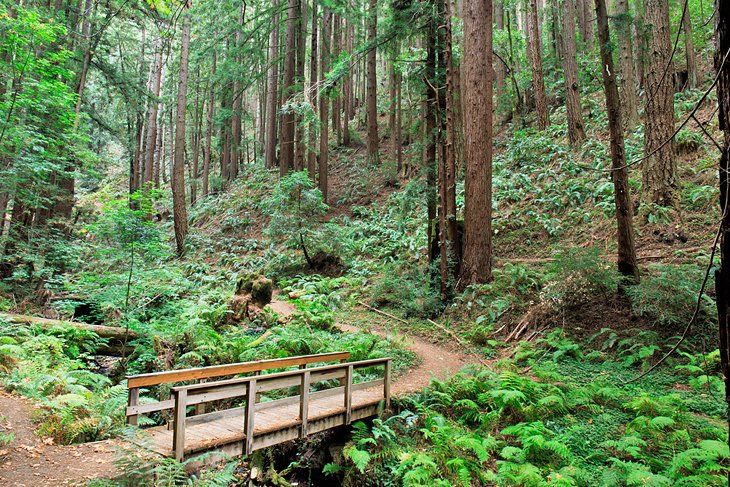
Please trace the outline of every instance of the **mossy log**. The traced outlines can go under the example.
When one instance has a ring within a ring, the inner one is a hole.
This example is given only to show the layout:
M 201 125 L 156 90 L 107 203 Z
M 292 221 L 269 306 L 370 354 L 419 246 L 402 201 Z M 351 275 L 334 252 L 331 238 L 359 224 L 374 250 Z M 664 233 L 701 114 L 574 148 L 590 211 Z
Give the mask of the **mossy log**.
M 128 343 L 140 337 L 139 333 L 133 330 L 127 330 L 124 328 L 90 324 L 79 322 L 59 320 L 32 316 L 6 313 L 0 313 L 0 319 L 8 322 L 14 324 L 30 326 L 37 326 L 42 329 L 49 330 L 55 327 L 71 327 L 90 331 L 96 334 L 101 338 L 109 339 L 109 345 L 105 347 L 101 347 L 97 350 L 100 354 L 107 355 L 122 355 L 126 350 L 127 354 L 133 352 L 133 347 L 128 346 L 124 348 L 125 342 Z

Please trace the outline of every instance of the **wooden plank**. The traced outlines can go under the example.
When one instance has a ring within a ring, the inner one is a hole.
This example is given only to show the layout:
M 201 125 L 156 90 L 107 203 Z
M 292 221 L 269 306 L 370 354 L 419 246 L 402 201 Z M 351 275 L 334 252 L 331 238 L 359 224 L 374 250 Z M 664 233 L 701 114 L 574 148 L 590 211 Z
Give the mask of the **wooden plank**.
M 328 362 L 349 359 L 351 352 L 334 352 L 321 354 L 291 357 L 279 359 L 273 359 L 251 362 L 245 362 L 207 367 L 157 372 L 156 373 L 128 376 L 128 387 L 142 387 L 174 382 L 179 382 L 204 378 L 212 378 L 229 375 L 267 370 L 271 369 L 312 364 L 313 363 Z
M 139 397 L 140 393 L 139 388 L 130 388 L 128 392 L 128 411 L 130 407 L 135 407 L 138 405 Z M 138 423 L 138 415 L 127 412 L 127 424 L 136 426 Z
M 175 411 L 175 418 L 173 440 L 173 450 L 176 461 L 182 461 L 184 457 L 185 445 L 185 427 L 187 390 L 174 391 Z
M 312 373 L 316 373 L 339 370 L 344 371 L 349 364 L 352 364 L 355 370 L 366 368 L 381 366 L 385 366 L 387 361 L 392 360 L 389 358 L 375 359 L 366 360 L 344 364 L 327 365 L 309 369 Z M 197 384 L 182 386 L 177 386 L 172 389 L 177 390 L 184 388 L 189 390 L 196 390 L 225 385 L 240 384 L 251 381 L 254 377 L 242 377 L 232 379 L 222 380 L 205 384 Z M 284 377 L 291 377 L 301 375 L 301 370 L 290 371 L 268 374 L 264 376 L 259 376 L 259 380 L 264 380 L 268 381 Z M 335 374 L 330 378 L 338 378 Z
M 194 390 L 195 394 L 190 394 L 188 400 L 188 405 L 194 405 L 226 399 L 245 396 L 247 392 L 247 387 L 243 384 L 230 386 L 224 386 L 217 389 L 213 388 L 209 391 L 201 394 Z
M 174 399 L 164 401 L 156 402 L 142 405 L 130 406 L 126 408 L 126 415 L 129 416 L 135 415 L 146 414 L 153 412 L 165 410 L 174 408 Z
M 310 400 L 309 396 L 310 390 L 310 371 L 305 371 L 302 376 L 300 394 L 300 399 L 299 420 L 301 421 L 300 430 L 300 438 L 306 437 L 308 433 L 308 421 Z
M 238 442 L 240 454 L 246 447 L 244 428 L 247 420 L 244 408 L 236 408 L 187 418 L 185 424 L 185 442 L 184 453 L 185 457 L 193 453 L 215 449 Z M 298 438 L 301 432 L 301 422 L 298 417 L 299 403 L 281 404 L 276 408 L 266 410 L 256 413 L 254 428 L 251 436 L 253 442 L 250 446 L 253 451 L 262 447 L 263 442 L 269 445 Z M 311 393 L 309 397 L 309 410 L 307 416 L 307 431 L 309 435 L 345 423 L 345 409 L 343 405 L 342 395 L 327 395 L 331 390 Z M 352 421 L 376 414 L 378 403 L 383 400 L 382 389 L 372 388 L 355 391 L 353 386 L 352 401 Z M 174 433 L 163 429 L 152 428 L 144 431 L 150 435 L 150 446 L 160 454 L 175 457 L 175 452 L 170 448 L 174 441 Z M 345 387 L 338 387 L 333 389 L 342 394 Z

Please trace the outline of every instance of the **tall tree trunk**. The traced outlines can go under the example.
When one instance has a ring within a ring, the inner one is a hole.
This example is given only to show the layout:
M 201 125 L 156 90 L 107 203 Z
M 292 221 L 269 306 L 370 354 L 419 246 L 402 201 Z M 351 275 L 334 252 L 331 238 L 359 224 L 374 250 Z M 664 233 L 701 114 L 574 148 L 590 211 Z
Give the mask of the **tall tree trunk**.
M 155 42 L 155 48 L 150 87 L 150 92 L 151 98 L 149 104 L 149 108 L 147 124 L 146 149 L 145 158 L 143 183 L 147 183 L 153 181 L 153 171 L 157 132 L 158 105 L 161 89 L 163 44 L 162 37 L 158 37 Z
M 503 96 L 505 87 L 505 82 L 507 75 L 507 68 L 504 62 L 497 58 L 495 62 L 495 94 L 497 109 Z M 498 0 L 494 2 L 495 29 L 502 31 L 505 27 L 504 22 L 505 15 L 504 14 L 504 0 Z
M 178 257 L 184 254 L 184 244 L 188 229 L 185 189 L 185 153 L 186 131 L 186 110 L 188 75 L 188 66 L 190 43 L 190 15 L 185 6 L 181 40 L 180 71 L 177 98 L 177 112 L 172 184 L 174 227 Z
M 353 67 L 351 64 L 344 82 L 344 106 L 343 129 L 343 145 L 349 146 L 351 141 L 350 134 L 349 123 L 353 117 Z M 354 31 L 352 22 L 348 20 L 346 21 L 345 36 L 345 42 L 348 55 L 352 56 L 354 45 Z
M 296 53 L 295 44 L 297 35 L 296 30 L 298 11 L 297 4 L 297 0 L 288 0 L 284 62 L 283 86 L 282 99 L 289 105 L 294 95 L 294 79 L 296 63 Z M 283 111 L 281 118 L 280 166 L 280 175 L 284 176 L 292 169 L 294 158 L 294 148 L 295 120 L 293 111 L 288 108 Z
M 242 100 L 243 96 L 240 77 L 235 74 L 233 83 L 232 104 L 231 129 L 231 139 L 230 148 L 231 152 L 228 175 L 230 180 L 234 180 L 237 178 L 241 155 L 242 123 Z M 242 47 L 243 28 L 246 2 L 244 2 L 240 9 L 238 25 L 236 32 L 234 45 L 235 51 L 234 58 L 239 64 L 242 60 L 239 52 Z
M 269 45 L 269 65 L 267 95 L 266 135 L 265 156 L 265 166 L 272 170 L 277 164 L 276 152 L 277 136 L 277 117 L 278 105 L 277 101 L 278 89 L 278 12 L 272 16 L 272 30 L 270 34 Z M 272 0 L 272 4 L 275 10 L 277 9 L 279 0 Z
M 720 242 L 720 267 L 715 273 L 716 304 L 718 312 L 719 344 L 721 371 L 724 378 L 725 386 L 726 418 L 730 426 L 730 268 L 730 202 L 730 63 L 727 56 L 730 51 L 730 3 L 724 0 L 716 0 L 717 50 L 715 57 L 715 65 L 718 72 L 717 94 L 719 109 L 719 123 L 724 135 L 723 148 L 719 163 L 720 210 L 721 215 Z M 727 473 L 728 479 L 730 481 L 730 472 Z
M 453 262 L 452 274 L 457 280 L 460 275 L 461 271 L 462 248 L 458 236 L 458 229 L 456 199 L 456 149 L 457 115 L 455 95 L 457 91 L 454 74 L 456 71 L 453 60 L 453 49 L 452 18 L 454 14 L 451 10 L 451 0 L 445 0 L 445 17 L 444 22 L 445 28 L 444 43 L 446 88 L 445 93 L 445 120 L 446 138 L 444 146 L 445 191 L 446 225 L 449 255 Z
M 645 66 L 648 50 L 646 29 L 644 19 L 644 11 L 643 0 L 636 0 L 637 5 L 635 10 L 634 31 L 635 39 L 634 46 L 637 52 L 635 56 L 635 69 L 638 88 L 644 88 L 645 70 Z
M 379 164 L 379 146 L 378 123 L 377 100 L 377 67 L 376 58 L 377 50 L 375 45 L 377 33 L 377 0 L 369 0 L 368 21 L 367 37 L 369 48 L 367 55 L 367 116 L 368 120 L 367 137 L 367 147 L 368 159 L 373 166 Z
M 536 108 L 538 119 L 538 129 L 543 130 L 549 126 L 549 119 L 542 63 L 542 44 L 539 29 L 539 21 L 537 5 L 537 0 L 530 0 L 528 20 L 529 28 L 531 63 Z
M 639 100 L 637 94 L 637 88 L 634 61 L 634 53 L 631 28 L 632 24 L 632 19 L 629 9 L 628 0 L 616 0 L 616 26 L 620 60 L 620 92 L 624 126 L 627 130 L 632 131 L 639 121 L 638 112 Z
M 687 86 L 688 90 L 694 88 L 697 84 L 697 78 L 696 59 L 692 35 L 693 31 L 691 17 L 689 10 L 689 2 L 683 2 L 680 0 L 680 4 L 683 4 L 683 17 L 682 21 L 685 41 L 685 53 L 688 77 Z
M 583 42 L 585 52 L 591 52 L 594 48 L 594 38 L 592 18 L 591 0 L 578 0 L 579 4 L 579 10 L 578 8 L 579 16 L 581 38 Z
M 492 71 L 492 0 L 464 0 L 464 50 L 462 66 L 462 93 L 464 116 L 465 146 L 465 242 L 460 287 L 486 282 L 491 279 L 492 250 Z
M 215 78 L 217 63 L 216 52 L 214 51 L 209 83 L 209 95 L 206 116 L 206 147 L 204 156 L 202 180 L 202 196 L 205 197 L 209 194 L 209 189 L 210 169 L 212 157 L 212 139 L 214 114 L 215 92 Z
M 341 114 L 341 98 L 339 95 L 338 90 L 336 90 L 332 98 L 332 126 L 337 146 L 342 145 Z M 337 60 L 342 48 L 342 44 L 341 40 L 342 36 L 342 31 L 341 27 L 342 23 L 342 17 L 338 14 L 333 14 L 332 23 L 332 51 L 331 58 Z
M 318 11 L 317 0 L 312 0 L 312 7 L 311 37 L 310 60 L 310 99 L 314 112 L 316 109 L 318 100 L 317 77 L 318 51 L 317 53 L 318 43 L 318 32 L 317 21 Z M 315 148 L 317 140 L 317 131 L 316 122 L 311 122 L 309 128 L 309 151 L 307 157 L 307 166 L 308 174 L 312 181 L 316 181 L 317 152 Z
M 669 26 L 669 8 L 666 0 L 645 0 L 645 21 L 652 26 L 649 39 L 649 47 L 644 86 L 646 91 L 645 127 L 644 148 L 647 158 L 642 164 L 642 212 L 645 216 L 649 214 L 651 204 L 670 207 L 674 205 L 676 185 L 676 162 L 674 156 L 674 146 L 671 140 L 674 130 L 674 121 L 673 84 L 671 78 L 672 68 L 666 69 L 667 64 L 671 62 L 671 46 Z
M 618 270 L 624 276 L 629 277 L 633 282 L 638 282 L 639 273 L 634 242 L 633 215 L 633 210 L 628 181 L 628 170 L 626 162 L 624 139 L 618 90 L 610 43 L 609 28 L 605 0 L 595 0 L 599 41 L 605 94 L 608 117 L 612 163 L 612 173 L 616 211 L 617 227 L 618 259 Z
M 299 14 L 297 20 L 297 42 L 296 83 L 299 89 L 304 90 L 305 82 L 306 35 L 306 25 L 308 17 L 308 11 L 307 0 L 299 0 Z M 302 121 L 302 116 L 297 113 L 295 124 L 295 144 L 294 167 L 295 171 L 300 171 L 304 170 L 306 154 L 305 133 L 305 127 Z
M 585 133 L 580 98 L 580 88 L 578 83 L 576 38 L 575 33 L 575 13 L 574 4 L 575 0 L 563 0 L 563 41 L 565 54 L 563 64 L 568 126 L 568 134 L 570 142 L 574 145 L 580 144 L 585 138 Z
M 319 166 L 319 188 L 323 196 L 324 202 L 327 203 L 328 199 L 328 169 L 329 129 L 328 125 L 329 113 L 329 102 L 328 87 L 324 86 L 325 79 L 326 75 L 329 70 L 330 56 L 331 22 L 332 15 L 331 11 L 325 7 L 323 15 L 323 23 L 321 32 L 320 67 L 321 65 L 320 81 L 322 88 L 319 98 L 320 104 L 320 143 Z
M 431 18 L 426 29 L 426 58 L 424 84 L 425 93 L 424 104 L 424 138 L 425 142 L 424 157 L 424 162 L 427 184 L 427 211 L 428 225 L 427 230 L 428 244 L 430 247 L 434 237 L 434 227 L 437 214 L 437 144 L 436 131 L 438 100 L 436 88 L 436 47 L 437 37 L 436 33 L 437 25 L 436 19 Z

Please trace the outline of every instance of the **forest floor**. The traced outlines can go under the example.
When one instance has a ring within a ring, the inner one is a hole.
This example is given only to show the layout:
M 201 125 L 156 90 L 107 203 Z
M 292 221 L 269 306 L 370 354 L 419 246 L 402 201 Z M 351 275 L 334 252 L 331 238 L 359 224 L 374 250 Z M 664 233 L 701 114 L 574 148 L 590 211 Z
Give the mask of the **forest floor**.
M 0 451 L 0 485 L 16 487 L 46 485 L 52 486 L 63 485 L 82 485 L 92 479 L 112 477 L 117 472 L 113 462 L 115 458 L 115 443 L 111 440 L 68 446 L 55 445 L 51 438 L 40 438 L 36 433 L 36 424 L 32 419 L 35 408 L 31 401 L 21 397 L 0 392 L 0 409 L 4 418 L 0 425 L 0 431 L 14 434 L 14 440 Z

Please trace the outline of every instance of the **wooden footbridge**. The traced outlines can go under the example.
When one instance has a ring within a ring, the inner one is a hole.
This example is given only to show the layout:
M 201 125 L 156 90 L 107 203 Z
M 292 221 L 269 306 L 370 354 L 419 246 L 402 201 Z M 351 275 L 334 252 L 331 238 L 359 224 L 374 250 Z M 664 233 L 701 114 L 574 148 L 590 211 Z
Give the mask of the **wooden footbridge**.
M 161 455 L 180 459 L 211 451 L 220 451 L 229 455 L 249 454 L 256 450 L 299 438 L 376 415 L 381 404 L 389 406 L 391 358 L 349 362 L 350 352 L 330 353 L 153 373 L 128 377 L 129 399 L 126 411 L 128 424 L 137 425 L 139 416 L 154 413 L 169 417 L 166 425 L 143 429 L 140 443 Z M 170 397 L 154 402 L 140 400 L 140 389 L 157 385 L 171 386 Z M 292 367 L 297 369 L 280 371 Z

